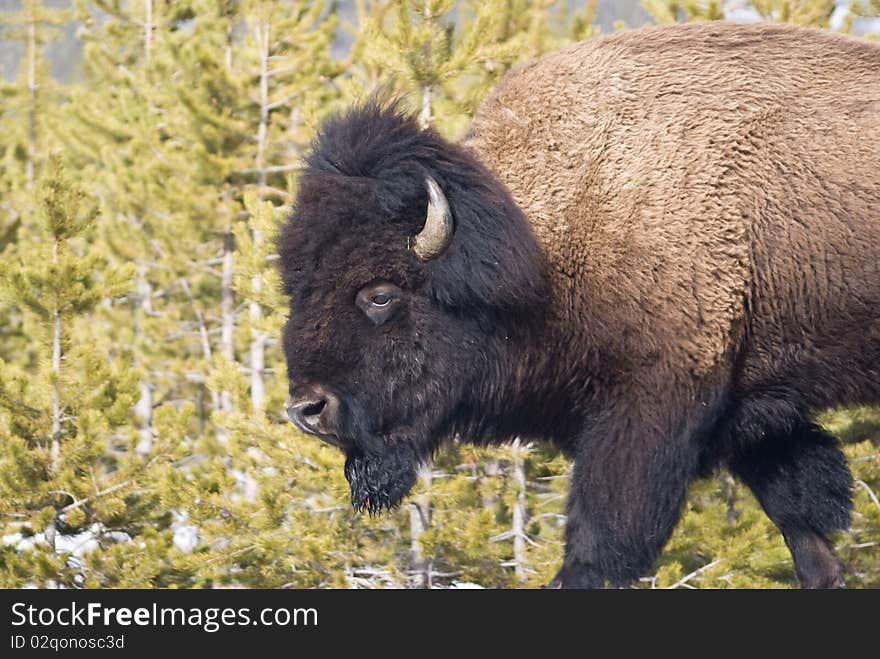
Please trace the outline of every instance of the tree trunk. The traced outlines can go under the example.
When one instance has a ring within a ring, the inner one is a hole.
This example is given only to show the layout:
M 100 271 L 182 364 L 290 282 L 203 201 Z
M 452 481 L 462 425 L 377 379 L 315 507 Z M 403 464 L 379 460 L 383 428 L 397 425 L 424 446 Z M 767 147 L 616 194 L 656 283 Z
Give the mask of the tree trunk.
M 518 437 L 513 443 L 514 456 L 513 460 L 512 473 L 516 494 L 516 498 L 513 504 L 512 515 L 513 553 L 515 576 L 519 582 L 523 582 L 527 579 L 526 566 L 526 501 L 525 448 L 521 446 L 521 442 Z
M 431 125 L 433 117 L 432 114 L 432 86 L 427 85 L 422 88 L 422 97 L 421 110 L 418 119 L 420 125 L 423 129 L 427 128 Z
M 412 558 L 411 571 L 411 583 L 414 588 L 431 588 L 431 562 L 423 554 L 420 541 L 420 537 L 430 525 L 431 519 L 430 490 L 433 478 L 431 466 L 425 466 L 420 471 L 422 494 L 416 497 L 410 507 L 410 545 Z
M 234 292 L 233 286 L 234 276 L 234 250 L 235 244 L 230 219 L 230 223 L 223 234 L 223 247 L 221 277 L 221 328 L 220 351 L 224 358 L 230 363 L 235 363 L 234 336 L 235 323 Z M 230 19 L 226 28 L 226 43 L 224 51 L 224 63 L 228 72 L 232 73 L 233 57 L 232 45 L 234 27 Z M 233 408 L 231 391 L 221 389 L 220 398 L 220 410 L 227 413 L 232 412 Z M 219 441 L 226 442 L 228 438 L 226 429 L 217 427 L 217 436 Z
M 139 384 L 140 397 L 134 409 L 138 418 L 140 441 L 136 447 L 136 451 L 141 455 L 147 455 L 152 447 L 153 387 L 147 374 L 148 370 L 144 367 L 144 373 Z M 135 326 L 134 331 L 136 337 L 142 337 L 143 329 L 138 319 L 137 312 L 139 308 L 148 314 L 152 313 L 152 306 L 151 302 L 152 290 L 145 273 L 147 265 L 140 265 L 138 269 L 137 294 L 134 299 Z M 145 65 L 149 67 L 152 47 L 153 27 L 153 0 L 144 0 L 144 20 L 143 43 Z
M 234 234 L 230 231 L 226 231 L 223 235 L 223 250 L 221 280 L 221 337 L 220 346 L 223 357 L 231 363 L 235 362 L 234 341 L 235 318 L 233 280 L 234 274 Z M 231 391 L 223 390 L 220 397 L 220 409 L 224 412 L 231 412 L 233 408 Z
M 269 101 L 268 96 L 269 74 L 268 75 L 270 26 L 267 22 L 262 22 L 255 28 L 260 64 L 259 90 L 260 96 L 260 117 L 257 135 L 257 144 L 256 165 L 259 189 L 264 190 L 267 184 L 266 152 L 269 117 Z M 266 334 L 259 329 L 259 322 L 262 317 L 262 309 L 256 298 L 249 301 L 249 316 L 251 323 L 250 368 L 251 402 L 254 410 L 262 410 L 264 405 L 265 391 L 264 375 Z M 256 229 L 252 229 L 252 237 L 254 249 L 259 251 L 263 238 L 262 233 Z M 261 284 L 259 276 L 254 276 L 251 281 L 252 292 L 256 295 L 260 292 Z
M 152 427 L 153 405 L 153 389 L 145 368 L 144 374 L 139 384 L 140 397 L 134 409 L 139 420 L 139 432 L 141 439 L 136 448 L 137 452 L 142 455 L 147 455 L 152 447 L 153 432 Z M 138 273 L 137 288 L 137 295 L 135 299 L 135 316 L 137 320 L 138 307 L 148 314 L 152 312 L 151 298 L 152 290 L 150 285 L 146 278 L 145 273 L 146 266 L 141 266 Z M 136 320 L 134 330 L 136 338 L 142 336 L 143 330 L 140 323 Z
M 421 128 L 426 129 L 431 125 L 433 120 L 432 105 L 433 87 L 429 84 L 423 84 L 421 91 L 421 108 L 418 119 Z M 430 33 L 434 18 L 431 11 L 430 0 L 425 0 L 424 9 L 424 21 Z M 429 45 L 425 50 L 425 56 L 426 60 L 430 60 L 432 56 Z M 425 67 L 430 69 L 430 66 Z
M 144 377 L 139 384 L 140 398 L 135 406 L 135 410 L 139 420 L 139 434 L 141 438 L 136 447 L 137 453 L 143 456 L 148 455 L 152 448 L 153 431 L 152 426 L 153 394 L 153 388 L 148 378 Z
M 28 149 L 26 165 L 26 179 L 28 189 L 32 189 L 34 184 L 35 176 L 36 138 L 36 107 L 37 97 L 36 74 L 36 63 L 37 51 L 36 28 L 37 19 L 34 5 L 31 4 L 28 26 L 27 59 L 29 104 L 28 115 Z
M 52 377 L 51 404 L 51 422 L 50 471 L 53 475 L 57 473 L 60 467 L 60 454 L 62 431 L 62 410 L 60 396 L 60 381 L 62 350 L 62 330 L 61 315 L 57 303 L 53 311 L 52 352 L 52 359 L 51 363 Z M 44 532 L 44 538 L 54 553 L 56 549 L 56 516 L 47 526 Z M 52 256 L 53 264 L 58 265 L 59 240 L 57 236 L 53 239 Z
M 266 334 L 255 327 L 252 330 L 252 338 L 250 348 L 250 368 L 251 400 L 253 409 L 258 411 L 263 409 L 265 396 L 264 372 L 265 368 L 265 352 Z M 249 304 L 249 315 L 252 326 L 256 326 L 262 317 L 262 310 L 258 302 L 252 301 Z M 256 276 L 252 282 L 252 291 L 258 292 L 261 284 Z M 254 244 L 258 245 L 262 238 L 259 231 L 253 231 Z
M 150 62 L 152 46 L 153 26 L 153 0 L 144 0 L 144 10 L 145 14 L 144 23 L 144 39 L 145 59 L 147 66 Z
M 59 467 L 62 424 L 62 412 L 60 398 L 60 379 L 62 351 L 62 328 L 60 311 L 57 306 L 53 311 L 52 356 L 51 366 L 53 377 L 51 399 L 51 419 L 52 427 L 51 431 L 50 462 L 52 473 L 57 473 Z M 58 264 L 58 258 L 59 242 L 57 236 L 53 242 L 52 254 L 53 264 Z
M 211 363 L 213 356 L 209 337 L 203 314 L 194 297 L 187 281 L 185 278 L 181 278 L 179 282 L 182 289 L 185 293 L 190 301 L 191 306 L 198 322 L 200 343 L 202 348 L 202 354 L 207 363 Z M 220 409 L 220 398 L 215 390 L 211 389 L 209 391 L 211 399 L 211 409 L 215 410 Z M 200 412 L 200 421 L 204 425 L 205 415 L 204 395 L 200 395 L 198 404 Z M 204 430 L 201 426 L 198 434 L 203 434 Z
M 737 495 L 736 482 L 730 473 L 725 472 L 721 478 L 722 486 L 722 494 L 727 507 L 726 517 L 728 524 L 735 524 L 741 513 L 741 510 L 737 508 Z

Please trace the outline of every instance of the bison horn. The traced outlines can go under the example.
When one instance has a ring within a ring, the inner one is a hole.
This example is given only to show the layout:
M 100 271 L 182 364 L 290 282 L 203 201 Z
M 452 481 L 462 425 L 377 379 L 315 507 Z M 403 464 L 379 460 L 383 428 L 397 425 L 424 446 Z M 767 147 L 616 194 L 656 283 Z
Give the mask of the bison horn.
M 426 218 L 423 228 L 414 238 L 414 251 L 421 260 L 428 261 L 440 255 L 447 247 L 452 237 L 453 231 L 453 219 L 449 204 L 442 190 L 433 178 L 426 176 L 425 183 L 429 197 Z

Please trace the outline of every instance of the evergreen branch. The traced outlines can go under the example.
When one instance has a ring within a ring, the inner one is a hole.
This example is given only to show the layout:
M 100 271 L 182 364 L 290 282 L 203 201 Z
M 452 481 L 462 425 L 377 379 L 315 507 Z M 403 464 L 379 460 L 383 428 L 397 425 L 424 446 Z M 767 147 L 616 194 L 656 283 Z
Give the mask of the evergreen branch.
M 510 530 L 489 538 L 489 542 L 498 542 L 510 539 L 515 537 L 519 537 L 531 545 L 536 547 L 541 546 L 524 533 L 520 533 Z
M 430 523 L 427 512 L 417 501 L 412 501 L 410 504 L 417 512 L 420 518 L 424 528 L 428 528 L 430 525 Z
M 12 398 L 9 394 L 2 390 L 0 390 L 0 405 L 16 412 L 22 411 L 27 413 L 34 418 L 38 418 L 44 416 L 45 412 L 30 406 L 16 399 Z
M 317 514 L 348 510 L 349 506 L 343 506 L 333 506 L 322 508 L 306 508 L 305 510 L 310 513 Z
M 211 565 L 223 560 L 228 560 L 236 557 L 240 555 L 254 550 L 258 548 L 258 546 L 254 544 L 239 549 L 227 554 L 221 555 L 209 560 L 204 563 L 205 566 Z
M 270 111 L 276 109 L 285 105 L 299 96 L 300 96 L 300 92 L 295 92 L 288 94 L 281 98 L 267 104 L 266 109 Z
M 868 541 L 870 542 L 859 543 L 840 545 L 834 548 L 838 551 L 844 549 L 859 549 L 880 546 L 880 541 Z
M 296 164 L 268 166 L 261 168 L 254 167 L 250 168 L 236 169 L 232 170 L 234 174 L 238 174 L 242 175 L 251 174 L 268 173 L 266 174 L 294 171 L 299 171 L 303 169 L 303 165 L 299 163 Z
M 265 72 L 265 76 L 269 78 L 275 76 L 298 72 L 298 67 L 294 66 L 286 66 L 284 67 L 279 67 L 272 69 L 267 69 Z M 250 75 L 259 75 L 259 71 L 255 71 Z
M 78 508 L 99 498 L 117 491 L 131 485 L 134 481 L 128 480 L 97 492 L 93 495 L 75 501 L 71 504 L 59 510 L 59 514 L 62 514 L 74 509 Z
M 267 185 L 247 185 L 242 187 L 242 190 L 254 190 L 260 195 L 277 197 L 286 203 L 293 202 L 293 196 L 287 191 Z
M 199 334 L 201 339 L 203 354 L 208 359 L 212 358 L 212 353 L 207 330 L 202 313 L 196 302 L 186 279 L 181 278 L 180 283 L 182 288 L 190 300 L 199 325 Z
M 563 522 L 566 520 L 566 516 L 562 514 L 556 513 L 543 513 L 530 518 L 529 521 L 533 522 L 543 518 L 552 518 Z
M 880 508 L 880 500 L 867 483 L 862 480 L 856 479 L 855 483 L 859 485 L 865 489 L 871 499 L 878 508 Z
M 674 589 L 682 587 L 686 587 L 695 588 L 687 583 L 691 580 L 700 575 L 706 571 L 717 565 L 721 562 L 721 559 L 717 559 L 684 576 L 680 580 L 668 587 L 668 589 Z
M 48 490 L 46 494 L 58 494 L 63 495 L 68 497 L 75 502 L 77 498 L 74 494 L 66 490 L 60 489 Z
M 518 563 L 513 560 L 507 560 L 509 561 L 504 561 L 498 564 L 502 567 L 517 567 Z M 527 573 L 533 575 L 538 573 L 535 570 L 529 567 L 525 566 L 520 566 L 523 571 Z
M 11 224 L 13 222 L 19 217 L 20 217 L 21 213 L 18 209 L 11 205 L 6 203 L 0 203 L 0 209 L 1 209 L 7 212 L 7 222 Z

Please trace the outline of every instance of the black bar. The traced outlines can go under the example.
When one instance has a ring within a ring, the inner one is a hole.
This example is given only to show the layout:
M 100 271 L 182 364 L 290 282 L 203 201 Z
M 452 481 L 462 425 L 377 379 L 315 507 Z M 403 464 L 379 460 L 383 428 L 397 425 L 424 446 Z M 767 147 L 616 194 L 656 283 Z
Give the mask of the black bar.
M 315 647 L 316 642 L 325 651 L 359 647 L 367 656 L 383 656 L 382 643 L 389 649 L 408 635 L 423 635 L 426 643 L 486 641 L 501 645 L 548 641 L 552 647 L 563 638 L 577 639 L 585 653 L 611 634 L 618 649 L 645 642 L 663 643 L 683 634 L 686 646 L 691 633 L 716 634 L 721 646 L 763 632 L 791 640 L 824 629 L 833 634 L 876 621 L 877 597 L 868 591 L 818 593 L 798 591 L 656 591 L 634 590 L 596 591 L 475 591 L 159 590 L 0 590 L 0 610 L 5 634 L 0 640 L 0 657 L 14 657 L 26 652 L 64 654 L 76 650 L 104 654 L 141 654 L 147 651 L 178 651 L 195 645 L 200 651 L 245 652 L 261 651 L 261 656 L 277 656 L 273 648 Z M 113 638 L 113 648 L 100 647 L 98 640 Z

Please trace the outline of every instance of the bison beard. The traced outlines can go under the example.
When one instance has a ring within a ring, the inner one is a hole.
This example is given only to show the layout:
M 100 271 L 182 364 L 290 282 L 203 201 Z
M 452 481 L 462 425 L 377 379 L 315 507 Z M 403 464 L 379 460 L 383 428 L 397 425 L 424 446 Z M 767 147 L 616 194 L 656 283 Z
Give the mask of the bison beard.
M 416 482 L 418 461 L 408 445 L 398 443 L 391 447 L 387 447 L 382 453 L 366 453 L 357 447 L 347 453 L 344 471 L 351 488 L 351 501 L 354 508 L 360 512 L 375 514 L 391 509 L 399 505 L 403 498 L 412 488 Z

